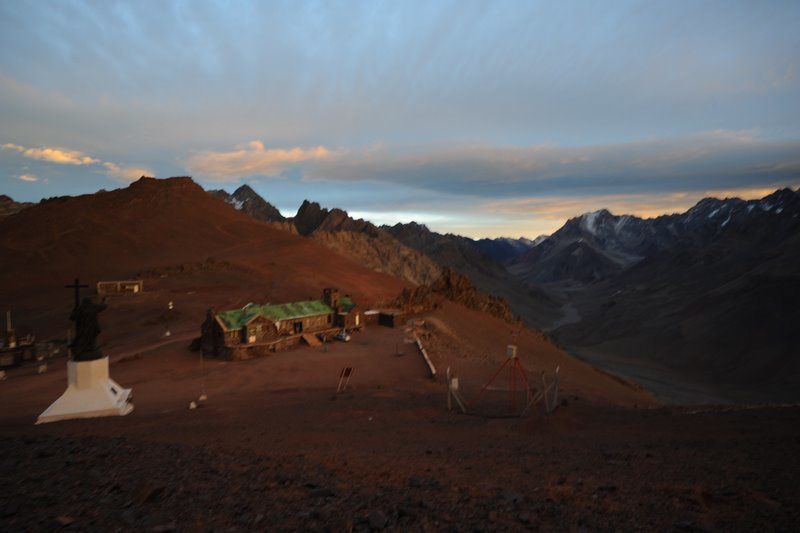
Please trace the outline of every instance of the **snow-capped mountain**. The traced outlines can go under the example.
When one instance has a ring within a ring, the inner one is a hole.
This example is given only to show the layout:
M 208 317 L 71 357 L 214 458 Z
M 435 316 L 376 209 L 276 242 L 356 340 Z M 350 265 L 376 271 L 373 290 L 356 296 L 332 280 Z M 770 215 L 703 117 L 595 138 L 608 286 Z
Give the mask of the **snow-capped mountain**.
M 511 271 L 526 281 L 537 283 L 566 282 L 589 283 L 614 276 L 645 259 L 679 246 L 706 245 L 723 235 L 737 234 L 743 239 L 754 238 L 758 233 L 790 231 L 800 212 L 800 193 L 787 188 L 775 192 L 761 199 L 747 201 L 736 198 L 722 200 L 711 198 L 704 199 L 684 213 L 645 219 L 630 215 L 617 216 L 604 209 L 570 219 L 562 228 L 533 248 L 517 257 L 509 267 Z
M 219 198 L 232 205 L 238 210 L 243 212 L 257 219 L 268 222 L 283 222 L 285 218 L 276 207 L 267 202 L 250 187 L 245 184 L 236 189 L 231 195 L 223 190 L 217 190 L 207 191 L 212 195 Z

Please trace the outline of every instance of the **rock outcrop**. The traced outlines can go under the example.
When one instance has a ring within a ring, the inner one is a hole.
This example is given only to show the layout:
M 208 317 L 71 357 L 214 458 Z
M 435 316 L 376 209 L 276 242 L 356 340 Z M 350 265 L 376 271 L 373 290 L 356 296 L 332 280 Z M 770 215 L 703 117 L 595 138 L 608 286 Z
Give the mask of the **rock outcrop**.
M 238 210 L 255 218 L 267 222 L 284 222 L 286 219 L 275 206 L 267 202 L 250 187 L 245 184 L 236 189 L 231 195 L 223 190 L 213 190 L 208 193 L 232 205 Z
M 375 235 L 352 231 L 315 231 L 309 237 L 343 255 L 355 257 L 365 266 L 373 270 L 393 275 L 399 277 L 417 285 L 431 284 L 441 275 L 441 268 L 424 255 L 410 248 L 403 245 L 390 236 L 379 232 Z
M 444 268 L 440 277 L 430 285 L 423 285 L 410 289 L 404 289 L 392 305 L 410 312 L 415 313 L 435 308 L 440 298 L 445 298 L 469 308 L 477 310 L 499 318 L 510 323 L 518 321 L 504 299 L 498 297 L 485 294 L 475 288 L 467 277 L 450 268 Z
M 0 218 L 12 215 L 34 204 L 27 202 L 16 202 L 10 197 L 6 195 L 0 195 Z

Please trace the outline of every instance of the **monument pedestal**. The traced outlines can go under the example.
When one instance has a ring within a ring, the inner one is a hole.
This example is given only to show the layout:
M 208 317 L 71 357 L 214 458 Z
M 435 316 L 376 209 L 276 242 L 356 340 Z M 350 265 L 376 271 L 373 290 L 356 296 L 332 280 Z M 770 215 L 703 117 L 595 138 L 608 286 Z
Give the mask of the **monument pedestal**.
M 68 386 L 66 391 L 38 417 L 36 424 L 79 418 L 88 418 L 110 416 L 124 416 L 131 412 L 134 407 L 132 403 L 132 389 L 123 388 L 109 377 L 109 363 L 108 357 L 90 361 L 67 361 Z

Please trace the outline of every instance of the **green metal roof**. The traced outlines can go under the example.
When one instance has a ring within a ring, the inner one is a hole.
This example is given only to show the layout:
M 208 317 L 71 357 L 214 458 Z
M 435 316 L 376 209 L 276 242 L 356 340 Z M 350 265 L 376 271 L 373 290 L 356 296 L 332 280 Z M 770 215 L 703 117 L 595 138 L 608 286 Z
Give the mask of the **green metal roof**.
M 346 296 L 340 298 L 340 305 L 343 311 L 348 312 L 354 307 L 355 307 L 355 304 L 350 297 Z
M 239 329 L 255 317 L 260 315 L 275 321 L 289 320 L 334 313 L 332 309 L 322 300 L 313 300 L 282 304 L 267 304 L 263 305 L 249 304 L 241 309 L 218 312 L 218 316 L 229 330 Z

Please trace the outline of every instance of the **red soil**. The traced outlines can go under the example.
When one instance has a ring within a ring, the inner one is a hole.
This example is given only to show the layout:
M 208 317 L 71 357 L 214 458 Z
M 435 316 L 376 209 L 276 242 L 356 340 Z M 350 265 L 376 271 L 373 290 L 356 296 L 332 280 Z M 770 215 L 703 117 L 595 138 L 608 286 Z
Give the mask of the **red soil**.
M 403 330 L 374 327 L 354 336 L 352 343 L 292 350 L 261 359 L 232 363 L 205 360 L 202 371 L 199 355 L 176 343 L 118 361 L 110 369 L 115 380 L 134 389 L 136 410 L 128 417 L 70 421 L 33 427 L 33 420 L 65 386 L 63 363 L 42 375 L 12 376 L 0 385 L 0 442 L 6 452 L 0 463 L 0 528 L 8 530 L 53 528 L 58 517 L 68 516 L 79 529 L 171 529 L 195 531 L 209 528 L 366 530 L 377 524 L 397 529 L 691 529 L 744 530 L 756 528 L 787 530 L 800 518 L 795 482 L 800 438 L 800 412 L 797 408 L 693 411 L 676 408 L 634 409 L 608 405 L 608 401 L 647 401 L 646 396 L 617 382 L 600 404 L 594 398 L 609 377 L 565 363 L 556 352 L 549 352 L 533 337 L 520 339 L 521 359 L 530 372 L 539 364 L 564 363 L 564 394 L 568 401 L 548 417 L 539 410 L 525 419 L 491 419 L 446 412 L 444 383 L 428 380 L 425 366 Z M 440 366 L 459 359 L 461 375 L 483 376 L 483 367 L 494 368 L 499 357 L 486 339 L 487 357 L 473 364 L 437 341 L 438 332 L 429 334 L 432 359 Z M 474 317 L 466 309 L 445 309 L 428 319 L 467 341 Z M 356 368 L 346 394 L 334 395 L 340 369 L 346 365 Z M 195 411 L 186 408 L 205 389 L 209 401 Z

